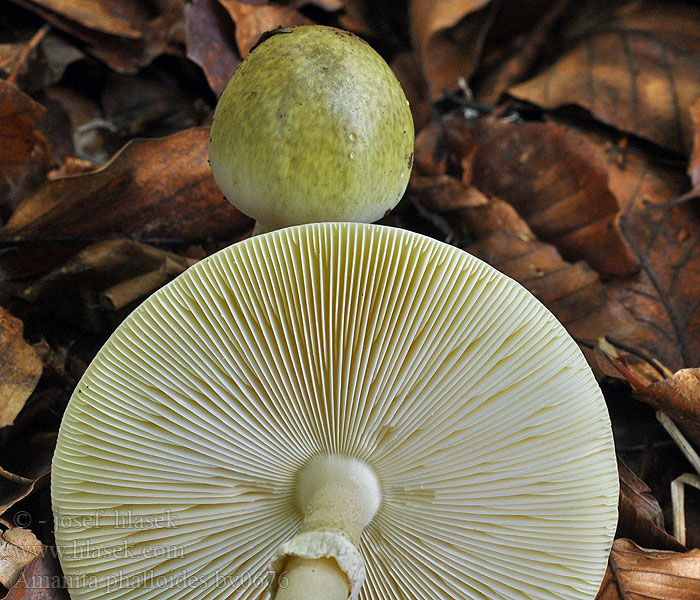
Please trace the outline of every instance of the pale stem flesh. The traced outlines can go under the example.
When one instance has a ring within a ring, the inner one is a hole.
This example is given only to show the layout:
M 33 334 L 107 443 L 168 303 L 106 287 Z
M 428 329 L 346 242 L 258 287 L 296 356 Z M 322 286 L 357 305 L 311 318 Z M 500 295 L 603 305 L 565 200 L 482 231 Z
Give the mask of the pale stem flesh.
M 345 600 L 356 597 L 364 577 L 364 567 L 357 549 L 363 528 L 371 521 L 381 502 L 381 492 L 376 476 L 370 467 L 359 460 L 337 455 L 324 455 L 314 459 L 303 468 L 296 481 L 296 499 L 303 518 L 299 534 L 280 548 L 281 557 L 276 560 L 278 584 L 275 600 L 297 600 L 313 598 L 317 600 Z M 295 550 L 287 552 L 292 546 Z

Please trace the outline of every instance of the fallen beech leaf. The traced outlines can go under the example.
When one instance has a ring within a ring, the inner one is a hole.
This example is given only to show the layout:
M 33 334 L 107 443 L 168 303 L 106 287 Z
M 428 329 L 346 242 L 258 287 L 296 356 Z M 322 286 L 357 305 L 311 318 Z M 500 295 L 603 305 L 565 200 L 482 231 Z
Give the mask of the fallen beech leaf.
M 236 25 L 235 34 L 239 52 L 243 59 L 249 54 L 251 48 L 257 43 L 261 35 L 278 27 L 287 27 L 312 24 L 312 22 L 292 7 L 275 4 L 250 4 L 240 0 L 218 0 L 228 12 Z
M 133 141 L 128 144 L 104 167 L 91 173 L 48 182 L 20 205 L 0 233 L 0 242 L 13 243 L 35 240 L 92 240 L 121 235 L 143 240 L 157 239 L 196 240 L 236 236 L 249 227 L 250 221 L 223 198 L 214 181 L 207 162 L 208 150 L 208 128 L 194 128 L 164 138 Z
M 619 539 L 614 542 L 609 561 L 608 569 L 596 600 L 700 600 L 700 550 L 692 550 L 686 553 L 679 553 L 667 551 L 647 550 L 626 539 Z
M 633 315 L 638 324 L 638 329 L 632 338 L 610 334 L 627 344 L 644 350 L 649 356 L 658 357 L 672 371 L 700 364 L 700 305 L 698 299 L 698 287 L 700 283 L 700 261 L 697 256 L 700 245 L 700 221 L 694 208 L 687 203 L 672 207 L 666 206 L 687 187 L 687 180 L 683 174 L 671 168 L 655 164 L 640 151 L 629 146 L 620 157 L 614 147 L 607 157 L 610 189 L 618 199 L 622 208 L 619 224 L 620 234 L 640 264 L 640 271 L 633 277 L 622 280 L 611 280 L 606 286 L 610 299 L 619 302 Z
M 483 252 L 487 261 L 502 269 L 497 263 L 519 256 L 518 268 L 508 273 L 537 295 L 540 288 L 551 286 L 545 297 L 564 299 L 570 310 L 557 314 L 561 307 L 549 306 L 574 336 L 594 346 L 597 339 L 608 336 L 651 357 L 660 357 L 671 371 L 700 363 L 700 308 L 697 291 L 700 280 L 700 262 L 696 257 L 700 241 L 700 222 L 689 203 L 671 207 L 667 206 L 688 183 L 684 176 L 673 169 L 652 163 L 633 146 L 622 150 L 593 133 L 564 132 L 559 124 L 494 123 L 493 117 L 474 124 L 453 116 L 443 119 L 441 128 L 432 124 L 426 139 L 419 133 L 416 144 L 416 175 L 438 175 L 444 172 L 461 176 L 463 183 L 473 182 L 480 190 L 509 200 L 541 234 L 550 234 L 555 242 L 576 240 L 578 233 L 557 235 L 557 227 L 566 222 L 571 227 L 590 217 L 592 223 L 581 228 L 580 250 L 605 261 L 596 248 L 590 249 L 584 241 L 591 228 L 601 236 L 613 236 L 595 220 L 595 207 L 603 195 L 602 214 L 618 205 L 621 214 L 600 217 L 603 223 L 617 221 L 619 233 L 613 247 L 625 248 L 640 266 L 636 274 L 607 281 L 604 288 L 590 270 L 577 266 L 576 280 L 568 281 L 561 276 L 570 265 L 562 261 L 560 274 L 548 273 L 557 269 L 555 264 L 538 265 L 539 243 L 524 222 L 517 226 L 518 214 L 509 215 L 493 201 L 486 207 L 455 209 L 450 222 L 464 230 L 464 239 L 476 238 L 472 252 Z M 560 162 L 547 145 L 571 159 Z M 530 279 L 538 270 L 549 279 Z M 574 288 L 585 294 L 566 296 Z M 597 369 L 595 357 L 588 355 L 592 365 Z M 430 210 L 431 203 L 423 199 L 421 203 Z M 504 220 L 511 227 L 503 234 Z M 561 195 L 564 200 L 546 204 Z M 520 270 L 523 263 L 532 267 Z M 588 166 L 581 171 L 579 163 Z
M 82 250 L 61 266 L 56 268 L 22 290 L 18 297 L 33 303 L 48 303 L 50 311 L 58 315 L 63 319 L 84 328 L 98 319 L 94 313 L 107 309 L 111 311 L 119 310 L 125 306 L 148 295 L 181 273 L 198 260 L 185 257 L 130 240 L 120 239 L 95 243 Z M 52 298 L 61 297 L 62 302 L 51 302 Z
M 30 530 L 17 527 L 7 530 L 0 539 L 0 581 L 5 587 L 10 588 L 17 582 L 25 566 L 41 555 L 44 549 L 43 545 Z
M 160 13 L 154 16 L 147 5 L 139 0 L 95 0 L 88 2 L 81 0 L 14 0 L 17 4 L 34 12 L 54 26 L 86 42 L 88 51 L 119 72 L 136 72 L 139 68 L 147 65 L 158 55 L 174 46 L 183 17 L 184 1 L 159 2 Z
M 77 0 L 18 0 L 19 4 L 31 9 L 50 11 L 66 19 L 74 22 L 86 28 L 137 40 L 142 34 L 141 28 L 148 20 L 149 16 L 145 6 L 137 0 L 97 0 L 87 3 Z
M 36 386 L 42 372 L 42 361 L 32 347 L 26 343 L 23 337 L 23 323 L 0 307 L 0 428 L 5 427 L 12 424 Z
M 626 10 L 614 21 L 605 20 L 579 37 L 575 48 L 538 76 L 509 90 L 511 95 L 549 109 L 570 105 L 579 105 L 605 123 L 652 141 L 665 148 L 690 154 L 693 132 L 689 110 L 690 104 L 700 93 L 700 62 L 696 59 L 700 49 L 700 11 L 697 7 L 679 5 L 670 10 L 662 4 L 639 3 L 640 9 L 633 11 Z
M 42 555 L 31 562 L 25 568 L 16 584 L 9 591 L 4 600 L 71 600 L 65 585 L 64 577 L 61 572 L 54 552 L 45 551 Z M 83 584 L 88 585 L 89 581 Z
M 683 552 L 686 548 L 672 536 L 666 532 L 661 507 L 646 484 L 633 473 L 622 460 L 618 458 L 618 467 L 620 478 L 620 502 L 619 509 L 620 513 L 616 537 L 630 538 L 645 547 Z
M 606 159 L 595 144 L 582 134 L 553 123 L 513 123 L 493 118 L 480 120 L 474 131 L 476 148 L 473 154 L 473 181 L 476 186 L 488 195 L 498 197 L 510 203 L 526 221 L 538 238 L 555 245 L 567 260 L 585 260 L 600 273 L 622 277 L 633 274 L 638 268 L 637 262 L 622 239 L 616 225 L 620 205 L 609 188 Z
M 435 212 L 446 213 L 456 209 L 471 208 L 489 205 L 489 200 L 485 195 L 473 186 L 464 186 L 458 179 L 446 174 L 441 174 L 436 176 L 422 178 L 413 176 L 412 191 L 420 200 L 422 205 Z M 449 219 L 449 215 L 444 216 Z
M 37 128 L 39 120 L 43 116 L 45 109 L 13 85 L 0 78 L 0 137 L 3 141 L 0 145 L 0 224 L 15 205 L 15 200 L 23 195 L 27 187 L 32 185 L 45 174 L 49 166 L 48 161 L 50 154 L 47 141 Z
M 232 75 L 241 61 L 233 42 L 235 33 L 233 23 L 228 13 L 217 0 L 195 0 L 185 6 L 185 24 L 187 57 L 200 66 L 204 72 L 210 87 L 216 95 L 220 96 Z
M 460 78 L 469 79 L 476 66 L 490 22 L 494 14 L 494 8 L 498 3 L 490 4 L 491 0 L 411 0 L 410 9 L 411 31 L 416 52 L 429 86 L 430 95 L 433 100 L 440 98 L 444 92 L 456 89 Z
M 537 0 L 533 2 L 519 2 L 516 8 L 512 2 L 501 4 L 485 46 L 484 55 L 474 76 L 477 101 L 486 104 L 496 104 L 507 89 L 530 75 L 534 66 L 552 45 L 552 39 L 556 34 L 557 27 L 572 5 L 571 0 Z
M 678 371 L 669 378 L 653 383 L 642 389 L 635 392 L 635 396 L 658 410 L 664 411 L 672 418 L 683 432 L 689 438 L 700 448 L 700 368 L 686 368 Z
M 662 381 L 656 382 L 637 392 L 638 397 L 651 405 L 672 415 L 679 415 L 700 422 L 700 368 L 687 368 L 677 372 L 671 377 Z

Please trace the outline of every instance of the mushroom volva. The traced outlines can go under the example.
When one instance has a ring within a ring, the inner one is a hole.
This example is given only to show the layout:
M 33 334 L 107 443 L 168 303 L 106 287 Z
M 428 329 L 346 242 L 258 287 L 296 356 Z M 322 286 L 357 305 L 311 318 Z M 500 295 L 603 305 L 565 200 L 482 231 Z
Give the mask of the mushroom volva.
M 124 321 L 93 360 L 73 394 L 63 420 L 53 463 L 52 497 L 59 554 L 73 600 L 258 599 L 276 595 L 277 599 L 593 599 L 603 578 L 617 520 L 618 480 L 610 423 L 603 397 L 578 347 L 549 311 L 519 284 L 461 250 L 409 231 L 366 224 L 323 223 L 292 227 L 250 238 L 199 262 L 148 299 Z

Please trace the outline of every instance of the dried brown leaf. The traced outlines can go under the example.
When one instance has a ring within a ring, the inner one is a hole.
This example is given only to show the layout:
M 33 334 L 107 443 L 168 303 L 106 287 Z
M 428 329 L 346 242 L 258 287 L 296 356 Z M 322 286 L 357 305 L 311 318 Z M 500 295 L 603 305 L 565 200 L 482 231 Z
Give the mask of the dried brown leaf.
M 655 382 L 640 390 L 636 391 L 636 397 L 657 409 L 665 412 L 674 420 L 683 432 L 689 438 L 700 448 L 700 368 L 689 368 L 679 370 L 670 377 L 661 381 Z
M 180 35 L 184 11 L 184 0 L 174 0 L 170 2 L 159 2 L 159 13 L 154 16 L 147 5 L 139 0 L 95 0 L 88 2 L 81 0 L 15 0 L 16 3 L 34 12 L 54 26 L 61 29 L 85 42 L 89 52 L 116 70 L 122 72 L 136 72 L 139 68 L 147 65 L 158 55 L 168 50 L 175 51 Z
M 640 3 L 638 11 L 625 11 L 618 19 L 598 24 L 581 36 L 576 46 L 549 68 L 534 78 L 510 89 L 511 95 L 549 109 L 570 105 L 581 106 L 598 119 L 623 131 L 632 133 L 674 151 L 690 153 L 693 136 L 693 129 L 689 111 L 690 104 L 700 93 L 700 62 L 696 59 L 700 51 L 700 11 L 697 7 L 676 5 L 670 10 L 662 4 Z
M 495 104 L 506 90 L 513 85 L 523 80 L 531 74 L 533 67 L 551 45 L 559 20 L 566 16 L 572 4 L 572 0 L 521 0 L 515 6 L 513 1 L 500 5 L 494 24 L 485 45 L 484 55 L 474 76 L 477 101 L 487 104 Z
M 596 600 L 700 600 L 700 550 L 692 550 L 686 553 L 679 553 L 667 551 L 647 550 L 626 539 L 619 539 L 614 542 L 608 565 L 608 569 Z
M 444 92 L 456 89 L 460 78 L 468 79 L 475 70 L 488 28 L 494 14 L 493 8 L 496 4 L 490 6 L 491 0 L 413 0 L 410 4 L 411 31 L 416 52 L 429 86 L 431 99 L 438 99 Z
M 33 303 L 48 303 L 46 310 L 59 315 L 65 320 L 84 328 L 88 324 L 94 321 L 93 314 L 96 310 L 118 310 L 150 294 L 198 261 L 130 240 L 119 239 L 95 243 L 82 250 L 62 265 L 51 271 L 19 292 L 19 297 Z M 53 304 L 50 299 L 60 297 L 63 301 Z
M 494 265 L 519 256 L 518 268 L 506 273 L 520 281 L 547 304 L 564 323 L 573 335 L 592 344 L 606 336 L 658 359 L 672 370 L 700 363 L 700 299 L 697 294 L 700 276 L 700 223 L 692 207 L 687 204 L 671 207 L 667 205 L 686 185 L 684 176 L 671 168 L 655 165 L 636 148 L 621 149 L 594 135 L 565 130 L 560 125 L 501 123 L 491 131 L 493 117 L 471 126 L 456 118 L 445 118 L 441 127 L 431 125 L 430 136 L 417 138 L 416 170 L 420 174 L 434 175 L 461 169 L 462 181 L 470 181 L 469 160 L 473 167 L 473 183 L 492 198 L 488 207 L 455 209 L 450 218 L 454 227 L 477 239 L 472 249 Z M 570 282 L 565 275 L 572 264 L 538 266 L 539 242 L 496 203 L 495 196 L 506 199 L 527 218 L 528 224 L 557 243 L 576 241 L 588 260 L 607 260 L 594 245 L 613 234 L 599 223 L 618 223 L 613 248 L 627 248 L 640 267 L 634 275 L 608 280 L 604 288 L 593 272 L 580 264 Z M 556 228 L 584 225 L 570 234 Z M 537 271 L 543 280 L 528 278 Z M 493 235 L 502 231 L 505 223 L 509 234 Z M 519 270 L 521 264 L 531 264 L 531 269 Z M 612 214 L 616 206 L 621 210 L 619 215 Z M 429 209 L 430 202 L 423 199 L 422 203 Z
M 12 424 L 36 386 L 41 375 L 43 366 L 40 358 L 32 347 L 26 343 L 23 337 L 23 323 L 0 307 L 0 428 L 5 427 Z
M 9 590 L 5 600 L 71 600 L 66 588 L 64 579 L 54 552 L 46 551 L 26 566 L 21 576 L 13 588 Z
M 6 530 L 0 539 L 0 581 L 5 587 L 10 588 L 17 582 L 25 566 L 41 555 L 44 550 L 44 546 L 30 530 L 17 527 Z
M 46 139 L 38 130 L 38 123 L 46 111 L 42 106 L 34 101 L 15 86 L 0 79 L 0 137 L 3 141 L 0 145 L 0 224 L 14 206 L 16 200 L 24 194 L 25 190 L 43 176 L 49 167 L 48 160 L 50 153 Z
M 642 546 L 675 551 L 685 551 L 685 547 L 672 536 L 666 532 L 661 508 L 648 486 L 631 471 L 623 461 L 618 458 L 618 469 L 620 477 L 620 496 L 618 528 L 616 533 L 616 537 L 630 538 Z
M 185 25 L 187 57 L 200 66 L 204 72 L 210 87 L 219 97 L 241 61 L 234 42 L 235 31 L 232 20 L 229 14 L 217 0 L 195 0 L 185 6 Z
M 141 240 L 160 239 L 193 240 L 228 238 L 238 235 L 249 227 L 250 221 L 224 199 L 214 181 L 208 165 L 208 128 L 194 128 L 164 138 L 132 141 L 104 167 L 91 173 L 48 182 L 20 205 L 0 233 L 0 242 L 46 241 L 50 240 L 87 241 L 121 235 Z
M 312 22 L 292 7 L 275 4 L 266 4 L 254 5 L 238 0 L 219 0 L 222 5 L 228 11 L 236 26 L 235 35 L 240 55 L 244 58 L 249 54 L 250 50 L 258 41 L 261 35 L 278 27 L 287 27 L 312 24 Z
M 639 262 L 641 271 L 631 278 L 610 281 L 606 286 L 610 299 L 620 302 L 634 317 L 639 329 L 629 338 L 620 337 L 621 341 L 644 351 L 650 356 L 658 359 L 672 371 L 700 364 L 700 298 L 697 291 L 700 284 L 700 221 L 694 208 L 687 203 L 669 208 L 668 203 L 678 196 L 687 186 L 687 179 L 674 169 L 655 164 L 643 153 L 631 147 L 621 153 L 612 146 L 607 155 L 610 188 L 622 206 L 619 227 L 622 237 Z
M 629 276 L 638 269 L 637 261 L 623 241 L 617 228 L 617 216 L 621 206 L 609 187 L 605 155 L 585 136 L 562 126 L 551 123 L 532 123 L 518 124 L 492 118 L 480 121 L 474 131 L 476 148 L 473 154 L 473 180 L 475 185 L 488 195 L 498 197 L 510 203 L 527 222 L 539 239 L 557 246 L 567 260 L 585 260 L 597 271 L 606 275 Z

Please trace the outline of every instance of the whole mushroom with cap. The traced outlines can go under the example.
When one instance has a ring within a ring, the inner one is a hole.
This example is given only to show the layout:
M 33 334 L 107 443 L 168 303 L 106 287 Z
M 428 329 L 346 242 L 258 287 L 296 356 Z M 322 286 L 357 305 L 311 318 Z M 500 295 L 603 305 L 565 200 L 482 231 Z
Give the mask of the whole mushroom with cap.
M 578 347 L 554 317 L 526 289 L 466 252 L 412 232 L 374 225 L 327 223 L 293 227 L 250 238 L 200 262 L 153 295 L 123 322 L 91 363 L 72 396 L 61 427 L 53 464 L 52 493 L 58 551 L 73 600 L 166 600 L 186 596 L 192 600 L 265 598 L 292 599 L 593 599 L 604 574 L 617 520 L 618 478 L 609 419 L 603 397 Z
M 414 127 L 408 103 L 397 79 L 385 61 L 366 43 L 351 33 L 330 27 L 314 25 L 276 31 L 252 51 L 237 69 L 218 102 L 211 131 L 209 160 L 214 178 L 227 199 L 243 212 L 256 219 L 255 233 L 303 223 L 332 221 L 371 222 L 382 217 L 399 202 L 407 186 L 413 159 Z

